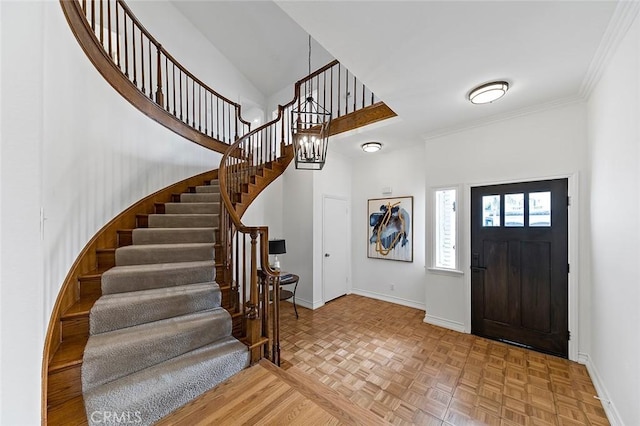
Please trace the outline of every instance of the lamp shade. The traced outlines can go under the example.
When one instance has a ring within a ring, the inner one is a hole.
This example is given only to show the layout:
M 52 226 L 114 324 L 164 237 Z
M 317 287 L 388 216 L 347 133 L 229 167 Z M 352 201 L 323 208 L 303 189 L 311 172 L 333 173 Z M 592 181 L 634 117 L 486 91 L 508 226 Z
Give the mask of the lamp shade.
M 276 240 L 269 240 L 269 254 L 273 254 L 275 255 L 280 254 L 284 254 L 286 253 L 286 249 L 285 240 L 283 239 L 278 239 Z

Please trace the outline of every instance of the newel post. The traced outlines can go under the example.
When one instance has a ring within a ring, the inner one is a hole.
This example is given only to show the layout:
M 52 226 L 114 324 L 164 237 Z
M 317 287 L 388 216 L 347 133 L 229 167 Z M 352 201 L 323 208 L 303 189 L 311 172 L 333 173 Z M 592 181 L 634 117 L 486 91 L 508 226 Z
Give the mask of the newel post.
M 247 338 L 249 342 L 251 350 L 251 363 L 258 362 L 262 357 L 262 345 L 258 344 L 262 337 L 261 319 L 258 310 L 259 299 L 257 265 L 257 244 L 258 230 L 252 229 L 250 234 L 251 242 L 250 266 L 249 295 L 249 300 L 246 304 L 247 308 L 246 312 L 247 326 Z

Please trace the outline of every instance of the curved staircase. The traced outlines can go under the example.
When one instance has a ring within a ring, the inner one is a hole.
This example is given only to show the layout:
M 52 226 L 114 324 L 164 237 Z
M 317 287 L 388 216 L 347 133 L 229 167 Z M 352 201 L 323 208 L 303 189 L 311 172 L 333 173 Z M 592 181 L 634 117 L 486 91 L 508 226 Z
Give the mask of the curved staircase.
M 134 106 L 161 124 L 192 141 L 224 154 L 218 171 L 195 176 L 141 200 L 106 225 L 87 243 L 64 281 L 51 316 L 43 355 L 43 424 L 72 425 L 122 423 L 151 424 L 263 357 L 279 365 L 279 303 L 270 303 L 270 288 L 274 289 L 273 300 L 279 300 L 278 274 L 268 267 L 268 227 L 246 227 L 240 219 L 251 202 L 286 169 L 295 156 L 287 118 L 302 95 L 306 82 L 314 80 L 326 106 L 336 114 L 330 135 L 340 133 L 395 116 L 391 110 L 335 60 L 294 84 L 295 99 L 278 109 L 278 117 L 249 133 L 249 124 L 240 117 L 240 106 L 206 86 L 168 54 L 131 13 L 123 0 L 106 0 L 100 3 L 59 0 L 66 17 L 83 50 L 107 81 Z M 353 104 L 340 101 L 341 80 L 349 94 L 349 81 L 359 100 Z M 112 38 L 110 28 L 129 22 L 123 38 Z M 149 83 L 145 91 L 145 78 L 136 80 L 136 66 L 141 66 L 143 76 L 146 64 Z M 137 37 L 126 37 L 134 33 L 148 49 L 135 49 Z
M 131 233 L 131 245 L 120 247 L 114 251 L 115 266 L 102 275 L 101 285 L 102 295 L 95 303 L 90 314 L 90 336 L 85 348 L 82 366 L 82 390 L 89 424 L 105 423 L 104 412 L 136 417 L 143 424 L 151 424 L 246 367 L 249 362 L 249 354 L 246 346 L 231 336 L 232 326 L 231 316 L 221 305 L 221 290 L 215 279 L 214 235 L 218 224 L 219 200 L 219 186 L 215 182 L 209 185 L 195 187 L 195 193 L 181 193 L 179 203 L 164 204 L 165 214 L 152 214 L 147 217 L 147 228 L 134 229 Z

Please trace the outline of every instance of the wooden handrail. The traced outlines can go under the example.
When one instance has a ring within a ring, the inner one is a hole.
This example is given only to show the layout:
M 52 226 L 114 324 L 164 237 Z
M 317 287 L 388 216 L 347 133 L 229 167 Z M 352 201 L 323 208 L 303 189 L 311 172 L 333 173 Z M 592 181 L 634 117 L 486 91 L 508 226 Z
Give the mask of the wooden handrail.
M 243 224 L 241 218 L 246 206 L 245 198 L 256 176 L 268 169 L 284 158 L 291 160 L 293 151 L 291 135 L 291 110 L 309 96 L 339 120 L 358 110 L 367 111 L 368 122 L 378 121 L 377 111 L 384 110 L 385 118 L 395 114 L 375 98 L 374 94 L 335 60 L 295 82 L 293 99 L 284 105 L 279 105 L 276 118 L 242 136 L 224 153 L 219 166 L 219 177 L 222 201 L 221 218 L 221 245 L 225 251 L 224 260 L 226 273 L 220 278 L 244 299 L 237 311 L 245 315 L 247 343 L 252 349 L 252 359 L 255 363 L 262 355 L 279 364 L 279 272 L 270 269 L 268 255 L 268 227 L 250 227 Z M 250 238 L 250 255 L 246 255 L 246 239 Z M 242 258 L 239 254 L 240 244 L 244 248 Z M 260 342 L 267 342 L 261 347 Z M 249 276 L 245 276 L 248 268 Z M 270 302 L 269 295 L 273 291 Z
M 61 6 L 78 42 L 97 69 L 114 88 L 138 109 L 164 126 L 194 142 L 223 154 L 219 170 L 222 205 L 220 220 L 220 245 L 222 249 L 223 271 L 216 279 L 230 289 L 233 314 L 241 315 L 245 319 L 240 329 L 251 351 L 253 363 L 264 356 L 279 364 L 279 273 L 269 267 L 268 250 L 268 227 L 245 227 L 240 218 L 253 198 L 284 170 L 293 157 L 291 134 L 291 111 L 310 95 L 327 111 L 331 112 L 337 130 L 330 130 L 331 135 L 396 115 L 387 106 L 377 100 L 372 92 L 336 60 L 322 67 L 295 83 L 293 100 L 284 105 L 279 105 L 277 117 L 252 131 L 249 122 L 241 118 L 241 106 L 215 91 L 181 65 L 142 24 L 122 0 L 60 0 Z M 257 185 L 257 178 L 268 171 L 271 176 Z
M 225 102 L 233 105 L 238 108 L 241 108 L 241 105 L 229 99 L 213 89 L 203 82 L 184 67 L 168 52 L 161 45 L 151 34 L 137 18 L 123 0 L 115 0 L 127 13 L 135 23 L 135 25 L 141 29 L 145 35 L 167 58 L 170 62 L 174 63 L 187 75 L 208 91 L 212 93 Z M 251 123 L 242 119 L 242 117 L 237 118 L 249 127 Z
M 250 130 L 250 123 L 241 117 L 241 105 L 220 94 L 190 72 L 162 47 L 161 43 L 147 30 L 122 0 L 64 0 L 60 0 L 61 7 L 76 38 L 89 58 L 106 80 L 124 97 L 137 108 L 150 117 L 171 130 L 192 141 L 222 154 L 239 136 Z

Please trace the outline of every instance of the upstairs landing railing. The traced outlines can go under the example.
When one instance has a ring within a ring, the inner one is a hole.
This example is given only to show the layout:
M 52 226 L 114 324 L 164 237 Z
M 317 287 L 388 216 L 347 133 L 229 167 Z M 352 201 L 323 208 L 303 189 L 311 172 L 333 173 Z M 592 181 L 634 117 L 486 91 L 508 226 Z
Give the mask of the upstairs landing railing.
M 279 272 L 270 268 L 268 254 L 268 228 L 264 226 L 247 226 L 240 220 L 252 191 L 261 190 L 257 176 L 271 175 L 270 181 L 275 179 L 274 173 L 282 173 L 294 155 L 291 132 L 291 112 L 294 107 L 299 108 L 309 95 L 326 110 L 331 111 L 334 122 L 349 117 L 352 113 L 382 106 L 387 117 L 395 114 L 380 102 L 370 90 L 336 60 L 295 83 L 293 100 L 286 104 L 278 106 L 277 118 L 241 137 L 225 152 L 219 167 L 219 176 L 223 205 L 221 217 L 221 242 L 224 249 L 224 280 L 237 300 L 235 310 L 245 318 L 245 330 L 253 361 L 266 357 L 276 364 L 280 363 L 279 329 Z
M 135 106 L 149 116 L 170 129 L 195 142 L 222 153 L 240 136 L 250 131 L 250 123 L 241 118 L 241 106 L 215 91 L 191 73 L 170 54 L 146 29 L 122 0 L 60 0 L 61 6 L 78 41 L 98 70 L 113 87 Z
M 241 118 L 241 106 L 218 93 L 192 74 L 170 54 L 163 47 L 136 18 L 123 0 L 60 0 L 61 7 L 76 38 L 89 58 L 106 80 L 135 107 L 164 126 L 196 143 L 224 154 L 220 164 L 219 175 L 223 203 L 220 229 L 223 266 L 218 282 L 230 288 L 231 310 L 243 319 L 241 331 L 251 350 L 253 362 L 264 356 L 279 365 L 279 274 L 268 266 L 268 227 L 246 227 L 241 220 L 242 214 L 254 197 L 282 172 L 293 158 L 294 149 L 291 143 L 291 111 L 311 95 L 325 110 L 332 112 L 331 135 L 394 116 L 394 112 L 376 98 L 370 90 L 342 65 L 334 61 L 295 83 L 293 100 L 278 107 L 277 118 L 252 131 L 249 123 Z

